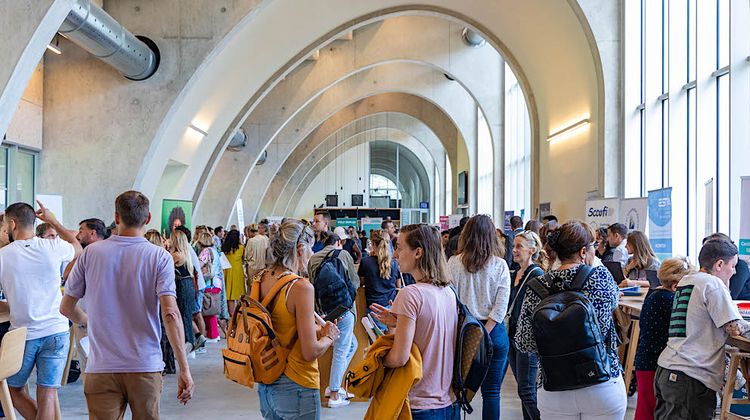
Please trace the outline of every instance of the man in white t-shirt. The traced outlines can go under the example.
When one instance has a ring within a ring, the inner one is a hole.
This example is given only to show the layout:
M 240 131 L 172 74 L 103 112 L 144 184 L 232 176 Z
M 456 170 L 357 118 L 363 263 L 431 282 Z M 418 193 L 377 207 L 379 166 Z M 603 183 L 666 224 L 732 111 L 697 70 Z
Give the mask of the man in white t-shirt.
M 728 287 L 729 280 L 734 273 L 738 257 L 737 247 L 728 240 L 709 240 L 703 246 L 699 254 L 700 272 L 686 276 L 678 283 L 671 315 L 667 345 L 660 355 L 654 383 L 656 398 L 655 419 L 712 419 L 716 403 L 716 394 L 724 383 L 725 358 L 724 344 L 729 336 L 746 335 L 750 329 L 750 323 L 742 320 L 737 307 L 731 298 Z
M 269 239 L 267 235 L 267 224 L 262 222 L 257 225 L 257 234 L 248 240 L 246 248 L 246 256 L 248 281 L 251 281 L 255 274 L 266 267 L 266 255 L 269 244 Z
M 21 370 L 7 380 L 14 406 L 24 418 L 53 418 L 57 393 L 65 368 L 69 344 L 69 321 L 58 311 L 62 297 L 60 289 L 60 268 L 62 263 L 80 255 L 82 249 L 76 238 L 75 233 L 64 228 L 50 211 L 39 202 L 40 210 L 36 211 L 27 203 L 15 203 L 7 208 L 3 222 L 9 236 L 10 244 L 0 250 L 0 287 L 4 292 L 8 303 L 0 303 L 0 311 L 9 307 L 11 330 L 26 327 L 27 333 Z M 43 239 L 35 236 L 34 222 L 37 217 L 52 226 L 60 236 L 53 239 Z M 23 390 L 34 367 L 37 372 L 36 402 Z

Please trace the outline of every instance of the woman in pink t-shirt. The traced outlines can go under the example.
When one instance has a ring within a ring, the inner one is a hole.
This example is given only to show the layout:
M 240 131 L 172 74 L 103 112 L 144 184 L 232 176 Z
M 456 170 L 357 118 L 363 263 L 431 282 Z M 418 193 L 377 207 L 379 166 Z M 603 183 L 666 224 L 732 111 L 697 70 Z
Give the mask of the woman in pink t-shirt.
M 416 420 L 428 418 L 452 420 L 460 418 L 460 410 L 455 400 L 451 387 L 455 343 L 458 319 L 455 295 L 449 287 L 445 258 L 442 249 L 439 231 L 426 224 L 404 226 L 401 230 L 395 255 L 402 272 L 411 274 L 416 280 L 416 284 L 409 285 L 400 290 L 390 310 L 375 303 L 370 307 L 378 319 L 389 327 L 395 335 L 393 347 L 384 360 L 385 366 L 395 368 L 403 366 L 408 362 L 412 344 L 416 344 L 422 356 L 423 378 L 412 387 L 409 396 L 412 418 Z

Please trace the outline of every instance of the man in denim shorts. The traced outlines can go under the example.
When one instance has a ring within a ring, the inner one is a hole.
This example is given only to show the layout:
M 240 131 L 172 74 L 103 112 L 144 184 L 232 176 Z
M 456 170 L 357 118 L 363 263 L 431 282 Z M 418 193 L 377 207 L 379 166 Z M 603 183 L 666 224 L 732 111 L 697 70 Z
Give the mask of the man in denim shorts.
M 40 210 L 36 211 L 26 203 L 15 203 L 7 208 L 3 222 L 9 236 L 10 244 L 0 250 L 0 285 L 7 299 L 7 303 L 1 303 L 0 310 L 9 309 L 11 329 L 28 328 L 21 370 L 7 380 L 14 406 L 24 418 L 53 418 L 57 396 L 66 363 L 69 345 L 68 320 L 58 311 L 62 297 L 60 291 L 60 268 L 64 261 L 69 261 L 78 256 L 82 249 L 76 238 L 75 233 L 64 228 L 50 211 L 39 202 Z M 42 221 L 50 224 L 58 233 L 59 237 L 52 239 L 37 238 L 34 234 L 34 222 L 37 217 Z M 37 402 L 31 398 L 24 388 L 34 367 L 37 371 Z

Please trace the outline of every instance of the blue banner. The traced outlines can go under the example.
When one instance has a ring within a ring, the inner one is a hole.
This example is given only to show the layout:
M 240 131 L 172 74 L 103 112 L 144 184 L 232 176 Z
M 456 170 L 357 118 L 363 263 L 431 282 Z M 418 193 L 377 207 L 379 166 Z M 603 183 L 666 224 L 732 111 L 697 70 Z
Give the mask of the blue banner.
M 648 192 L 648 213 L 650 242 L 658 258 L 661 260 L 672 257 L 672 203 L 671 199 L 672 187 Z

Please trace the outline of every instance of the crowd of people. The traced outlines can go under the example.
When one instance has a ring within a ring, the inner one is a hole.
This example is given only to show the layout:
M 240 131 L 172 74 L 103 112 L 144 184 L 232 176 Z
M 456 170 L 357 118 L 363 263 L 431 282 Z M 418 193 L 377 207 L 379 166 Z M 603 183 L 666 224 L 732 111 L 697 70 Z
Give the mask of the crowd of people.
M 151 217 L 148 198 L 137 191 L 126 191 L 114 203 L 115 223 L 108 228 L 99 218 L 80 221 L 78 232 L 66 229 L 44 205 L 12 204 L 5 209 L 0 227 L 0 310 L 10 312 L 10 329 L 27 328 L 22 368 L 8 380 L 14 406 L 24 418 L 52 419 L 73 331 L 77 343 L 86 335 L 90 349 L 78 355 L 85 373 L 84 394 L 91 419 L 120 419 L 128 406 L 136 419 L 158 419 L 164 374 L 178 374 L 177 399 L 187 405 L 196 389 L 188 360 L 206 352 L 206 344 L 225 339 L 235 312 L 244 310 L 243 298 L 250 293 L 260 301 L 272 293 L 275 297 L 268 310 L 279 345 L 288 349 L 283 373 L 274 382 L 257 385 L 261 415 L 268 419 L 319 419 L 321 375 L 317 361 L 330 348 L 329 386 L 323 390 L 329 408 L 345 407 L 353 396 L 343 385 L 359 343 L 353 331 L 364 316 L 373 321 L 389 341 L 382 350 L 381 369 L 409 369 L 408 410 L 413 419 L 459 419 L 462 411 L 453 388 L 459 320 L 457 298 L 484 327 L 493 352 L 481 388 L 481 418 L 501 419 L 500 391 L 508 368 L 513 371 L 523 419 L 623 419 L 628 406 L 614 313 L 621 296 L 619 288 L 637 286 L 649 288 L 643 304 L 635 363 L 638 390 L 635 419 L 712 418 L 725 373 L 724 343 L 730 335 L 748 334 L 750 323 L 743 320 L 733 299 L 750 299 L 750 273 L 729 236 L 718 233 L 705 238 L 695 268 L 685 256 L 658 260 L 645 234 L 618 223 L 597 231 L 581 220 L 558 221 L 554 216 L 526 221 L 514 215 L 506 232 L 485 214 L 462 218 L 457 228 L 442 231 L 425 223 L 400 226 L 390 219 L 368 234 L 353 227 L 334 226 L 329 213 L 318 211 L 310 222 L 288 218 L 275 225 L 265 220 L 243 227 L 175 226 L 169 233 L 146 229 Z M 554 302 L 577 302 L 590 322 L 566 323 L 547 314 L 564 306 Z M 34 368 L 37 372 L 35 400 L 24 389 Z M 356 313 L 358 288 L 363 287 L 367 313 Z M 581 334 L 596 338 L 588 348 L 570 338 Z M 621 270 L 623 280 L 617 284 L 609 261 Z M 319 318 L 341 308 L 335 321 Z M 576 350 L 563 355 L 555 352 L 570 347 Z M 649 276 L 656 271 L 658 287 Z

